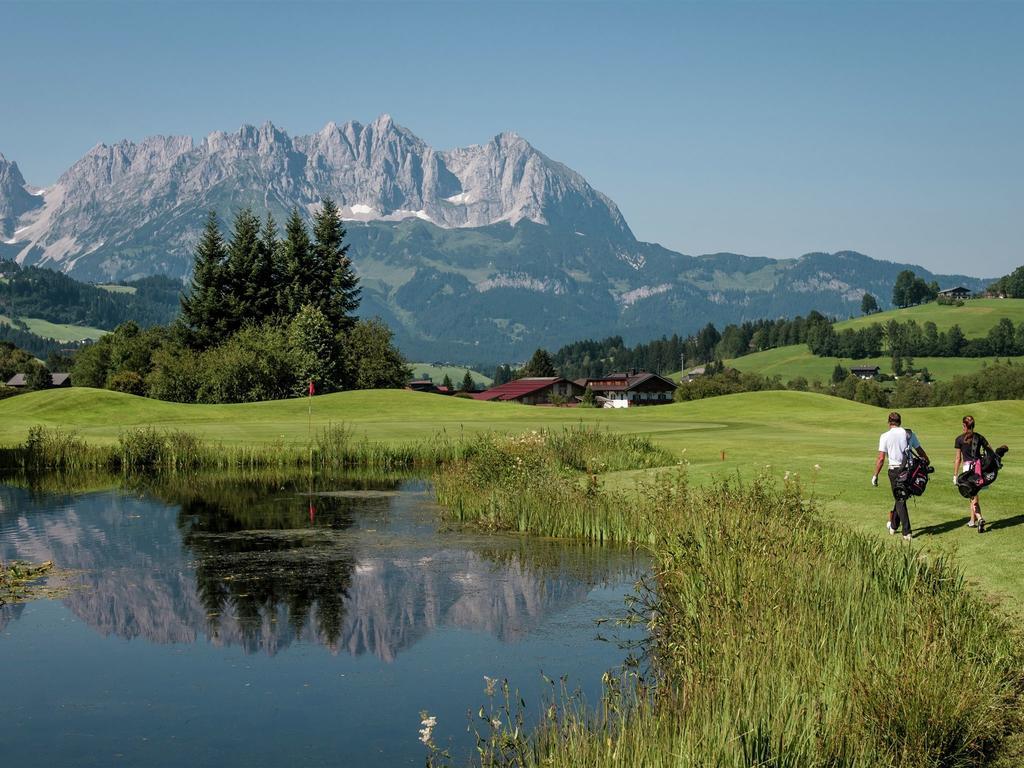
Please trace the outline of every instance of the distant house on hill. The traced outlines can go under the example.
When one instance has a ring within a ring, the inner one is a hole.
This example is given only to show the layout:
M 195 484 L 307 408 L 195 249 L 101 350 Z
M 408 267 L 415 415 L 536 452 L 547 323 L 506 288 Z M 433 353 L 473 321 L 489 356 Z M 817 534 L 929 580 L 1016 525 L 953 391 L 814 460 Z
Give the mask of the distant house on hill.
M 71 377 L 70 373 L 51 373 L 51 388 L 62 388 L 71 386 Z M 19 373 L 14 375 L 11 379 L 6 382 L 6 386 L 17 388 L 25 388 L 28 386 L 27 375 L 23 373 Z
M 475 400 L 517 402 L 528 405 L 541 405 L 551 403 L 552 396 L 570 401 L 583 394 L 584 388 L 577 383 L 561 377 L 531 377 L 514 380 L 471 395 Z
M 406 389 L 413 391 L 449 395 L 456 393 L 454 389 L 443 385 L 435 385 L 429 377 L 425 379 L 415 380 L 411 381 L 406 384 Z
M 598 403 L 605 407 L 625 407 L 641 405 L 654 405 L 671 403 L 677 386 L 673 381 L 654 373 L 633 371 L 607 374 L 603 377 L 577 380 L 576 384 L 593 392 Z
M 858 378 L 866 380 L 876 378 L 880 372 L 880 366 L 852 366 L 850 369 L 850 373 Z
M 970 298 L 973 294 L 970 290 L 962 286 L 938 291 L 938 297 L 954 300 L 962 300 Z
M 688 383 L 705 375 L 706 371 L 706 366 L 699 366 L 684 372 L 681 376 L 681 383 Z

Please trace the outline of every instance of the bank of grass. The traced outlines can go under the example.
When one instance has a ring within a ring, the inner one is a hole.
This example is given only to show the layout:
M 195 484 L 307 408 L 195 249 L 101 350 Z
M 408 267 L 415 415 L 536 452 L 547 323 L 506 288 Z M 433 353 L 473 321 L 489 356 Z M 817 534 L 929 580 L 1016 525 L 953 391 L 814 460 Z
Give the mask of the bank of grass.
M 1016 325 L 1024 321 L 1024 299 L 971 299 L 965 301 L 962 306 L 945 305 L 934 302 L 902 309 L 896 309 L 870 315 L 864 315 L 837 323 L 835 327 L 839 330 L 863 328 L 877 322 L 883 325 L 893 319 L 903 322 L 914 320 L 921 326 L 926 322 L 934 322 L 940 331 L 947 330 L 957 324 L 968 338 L 982 337 L 1004 317 L 1010 319 Z
M 69 324 L 54 323 L 40 318 L 24 317 L 19 317 L 18 321 L 24 323 L 28 331 L 44 338 L 48 338 L 63 342 L 68 342 L 98 339 L 109 331 L 93 327 Z M 0 315 L 0 323 L 14 325 L 10 318 L 4 315 Z
M 489 434 L 467 440 L 460 458 L 445 462 L 433 478 L 436 494 L 449 520 L 484 528 L 601 542 L 650 542 L 655 528 L 645 505 L 637 505 L 627 494 L 600 489 L 598 475 L 603 472 L 659 468 L 673 463 L 673 456 L 646 437 L 616 435 L 594 428 L 580 426 L 559 431 L 537 430 L 516 436 Z
M 963 573 L 947 556 L 925 556 L 918 550 L 846 529 L 824 519 L 798 483 L 758 478 L 751 482 L 720 481 L 695 490 L 680 469 L 666 471 L 628 497 L 595 489 L 572 502 L 601 511 L 622 501 L 644 513 L 620 519 L 623 538 L 653 537 L 654 573 L 633 613 L 649 627 L 648 670 L 639 686 L 610 687 L 596 710 L 572 705 L 552 709 L 532 736 L 513 729 L 520 720 L 508 717 L 484 741 L 484 766 L 686 766 L 898 766 L 902 767 L 1019 765 L 1024 662 L 1018 629 L 966 584 Z M 511 504 L 522 498 L 542 505 L 550 478 L 528 472 L 503 491 Z M 540 506 L 535 533 L 543 533 L 551 523 Z M 518 530 L 521 518 L 511 517 L 507 525 Z

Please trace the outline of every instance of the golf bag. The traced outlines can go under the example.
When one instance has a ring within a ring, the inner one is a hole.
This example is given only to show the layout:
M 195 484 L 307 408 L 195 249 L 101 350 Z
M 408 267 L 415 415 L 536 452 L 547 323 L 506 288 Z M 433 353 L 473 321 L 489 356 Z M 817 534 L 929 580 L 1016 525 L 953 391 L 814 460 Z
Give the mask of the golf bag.
M 908 447 L 895 482 L 895 491 L 902 500 L 912 496 L 921 496 L 926 490 L 930 474 L 934 472 L 934 468 L 926 463 L 916 452 Z
M 974 497 L 982 490 L 988 487 L 997 479 L 999 471 L 1002 467 L 1002 457 L 1010 450 L 1004 445 L 994 450 L 984 450 L 979 460 L 973 462 L 971 470 L 959 474 L 957 478 L 957 489 L 962 496 L 969 499 Z

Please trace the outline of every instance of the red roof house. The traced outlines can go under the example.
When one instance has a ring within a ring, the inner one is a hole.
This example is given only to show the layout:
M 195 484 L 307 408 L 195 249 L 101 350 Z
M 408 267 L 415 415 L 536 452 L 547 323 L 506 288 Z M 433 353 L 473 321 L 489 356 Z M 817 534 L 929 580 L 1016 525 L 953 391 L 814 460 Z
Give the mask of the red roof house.
M 584 389 L 579 384 L 561 377 L 529 377 L 515 380 L 472 395 L 473 399 L 491 401 L 513 401 L 528 405 L 549 404 L 553 395 L 571 401 L 578 395 L 582 395 Z

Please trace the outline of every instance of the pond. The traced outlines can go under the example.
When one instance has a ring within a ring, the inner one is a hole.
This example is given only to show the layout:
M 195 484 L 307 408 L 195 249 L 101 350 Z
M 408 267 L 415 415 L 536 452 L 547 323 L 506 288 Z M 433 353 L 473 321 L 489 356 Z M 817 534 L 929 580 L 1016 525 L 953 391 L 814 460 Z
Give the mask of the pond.
M 628 651 L 598 635 L 623 635 L 594 622 L 623 614 L 623 601 L 648 563 L 630 550 L 503 535 L 443 531 L 430 487 L 421 481 L 360 479 L 240 481 L 201 477 L 178 485 L 164 483 L 89 492 L 41 492 L 0 484 L 0 560 L 47 561 L 70 571 L 71 590 L 61 598 L 0 607 L 0 748 L 5 765 L 86 766 L 421 766 L 427 753 L 417 738 L 422 709 L 439 718 L 434 739 L 465 762 L 475 745 L 466 714 L 486 704 L 484 677 L 507 678 L 527 702 L 527 723 L 535 722 L 549 689 L 540 675 L 564 676 L 592 702 L 600 696 L 600 675 L 622 663 Z

